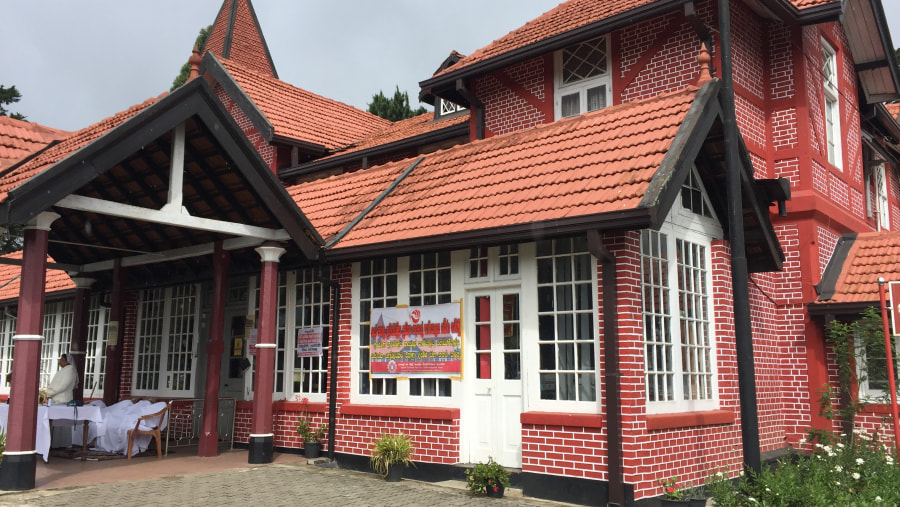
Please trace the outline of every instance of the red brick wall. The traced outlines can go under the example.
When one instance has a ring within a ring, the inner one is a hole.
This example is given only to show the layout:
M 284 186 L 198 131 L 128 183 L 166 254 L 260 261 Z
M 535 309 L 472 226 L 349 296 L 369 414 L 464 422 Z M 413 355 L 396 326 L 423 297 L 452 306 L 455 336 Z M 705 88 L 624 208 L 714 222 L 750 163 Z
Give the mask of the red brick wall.
M 517 131 L 553 121 L 553 84 L 552 77 L 553 69 L 552 56 L 535 58 L 522 63 L 475 80 L 473 89 L 485 107 L 485 137 Z M 472 136 L 476 135 L 473 128 Z

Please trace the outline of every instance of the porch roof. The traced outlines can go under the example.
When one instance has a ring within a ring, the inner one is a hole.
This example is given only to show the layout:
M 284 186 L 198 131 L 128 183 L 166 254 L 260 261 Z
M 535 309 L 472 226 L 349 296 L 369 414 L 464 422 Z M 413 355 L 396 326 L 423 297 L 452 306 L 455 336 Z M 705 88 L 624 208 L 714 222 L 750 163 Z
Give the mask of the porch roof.
M 5 262 L 21 262 L 23 252 L 19 251 L 0 256 L 0 302 L 16 300 L 19 296 L 21 283 L 21 266 L 16 263 L 8 264 Z M 64 271 L 57 269 L 48 269 L 46 273 L 45 291 L 47 294 L 65 291 L 74 290 L 76 287 L 69 275 Z M 48 263 L 54 263 L 53 259 L 48 257 Z
M 724 177 L 718 98 L 719 83 L 715 80 L 700 88 L 695 87 L 641 101 L 623 104 L 519 132 L 469 143 L 419 157 L 296 185 L 287 189 L 323 237 L 331 260 L 381 254 L 388 255 L 424 249 L 455 248 L 535 239 L 594 230 L 612 231 L 660 226 L 676 198 L 694 160 L 720 217 L 726 216 L 722 192 Z M 777 269 L 784 259 L 768 218 L 769 199 L 757 186 L 744 149 L 745 224 L 751 270 Z
M 223 241 L 227 249 L 243 252 L 232 257 L 232 264 L 252 270 L 259 258 L 250 248 L 267 240 L 292 241 L 298 248 L 290 253 L 300 262 L 319 258 L 321 239 L 297 208 L 271 170 L 204 80 L 197 78 L 171 93 L 149 100 L 84 129 L 0 177 L 0 223 L 24 223 L 43 211 L 54 211 L 62 216 L 51 226 L 49 254 L 69 271 L 88 273 L 104 281 L 117 258 L 122 260 L 133 280 L 164 280 L 195 279 L 210 276 L 211 266 L 202 256 L 209 254 L 215 241 Z M 170 188 L 173 161 L 184 161 L 182 188 Z M 184 126 L 184 157 L 176 157 L 179 134 L 175 133 L 180 124 Z
M 845 234 L 838 242 L 820 283 L 816 287 L 819 297 L 809 305 L 811 313 L 821 314 L 828 313 L 859 313 L 866 307 L 880 304 L 877 279 L 883 276 L 887 282 L 900 280 L 900 232 L 890 231 Z

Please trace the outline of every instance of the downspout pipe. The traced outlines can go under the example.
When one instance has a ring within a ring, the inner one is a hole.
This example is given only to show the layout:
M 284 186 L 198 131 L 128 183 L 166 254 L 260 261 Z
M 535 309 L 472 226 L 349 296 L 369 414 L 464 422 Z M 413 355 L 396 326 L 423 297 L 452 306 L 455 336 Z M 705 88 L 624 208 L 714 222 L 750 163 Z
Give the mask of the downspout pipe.
M 620 381 L 621 377 L 618 341 L 618 328 L 616 316 L 618 303 L 617 288 L 617 269 L 615 256 L 602 244 L 602 235 L 596 230 L 590 230 L 587 234 L 589 252 L 601 262 L 603 305 L 603 321 L 604 364 L 606 392 L 604 397 L 607 420 L 608 468 L 609 484 L 607 506 L 625 506 L 625 487 L 622 475 L 623 463 L 621 420 L 621 390 Z
M 726 188 L 728 207 L 727 214 L 732 258 L 733 308 L 735 327 L 735 343 L 738 371 L 739 398 L 744 464 L 746 469 L 757 474 L 761 471 L 761 462 L 753 346 L 749 299 L 749 280 L 746 255 L 742 206 L 742 193 L 740 177 L 739 144 L 735 107 L 734 93 L 729 0 L 718 0 L 722 75 L 721 101 L 726 165 Z
M 340 327 L 340 306 L 341 296 L 340 283 L 330 278 L 329 265 L 321 264 L 318 270 L 318 278 L 324 286 L 332 291 L 333 303 L 331 309 L 332 314 L 330 330 L 331 334 L 329 388 L 328 427 L 328 459 L 333 462 L 335 454 L 336 410 L 338 384 L 337 380 L 339 331 Z

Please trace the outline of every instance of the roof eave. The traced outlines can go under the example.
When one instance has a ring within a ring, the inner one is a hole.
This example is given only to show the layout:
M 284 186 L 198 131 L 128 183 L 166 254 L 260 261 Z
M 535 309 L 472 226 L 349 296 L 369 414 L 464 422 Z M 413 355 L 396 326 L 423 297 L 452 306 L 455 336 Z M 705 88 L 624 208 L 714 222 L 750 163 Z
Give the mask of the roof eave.
M 423 237 L 351 247 L 342 248 L 339 244 L 326 252 L 326 258 L 331 262 L 348 262 L 376 256 L 403 255 L 419 252 L 445 250 L 456 250 L 479 246 L 488 246 L 520 242 L 528 242 L 543 239 L 585 233 L 590 230 L 605 232 L 611 232 L 629 230 L 638 230 L 650 227 L 654 220 L 652 216 L 653 210 L 639 207 L 631 209 L 592 215 L 512 225 L 502 227 Z

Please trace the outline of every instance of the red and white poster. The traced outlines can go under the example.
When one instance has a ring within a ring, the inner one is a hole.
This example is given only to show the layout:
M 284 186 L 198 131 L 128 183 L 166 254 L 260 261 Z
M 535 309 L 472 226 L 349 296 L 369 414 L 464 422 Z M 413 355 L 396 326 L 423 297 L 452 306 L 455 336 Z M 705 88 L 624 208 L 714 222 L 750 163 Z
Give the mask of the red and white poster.
M 462 363 L 461 313 L 459 302 L 445 304 L 400 308 L 386 308 L 374 309 L 371 314 L 370 351 L 370 370 L 373 377 L 441 377 L 460 376 Z
M 296 353 L 297 357 L 321 357 L 323 348 L 322 346 L 323 338 L 323 327 L 318 327 L 300 328 L 298 331 L 296 349 Z

